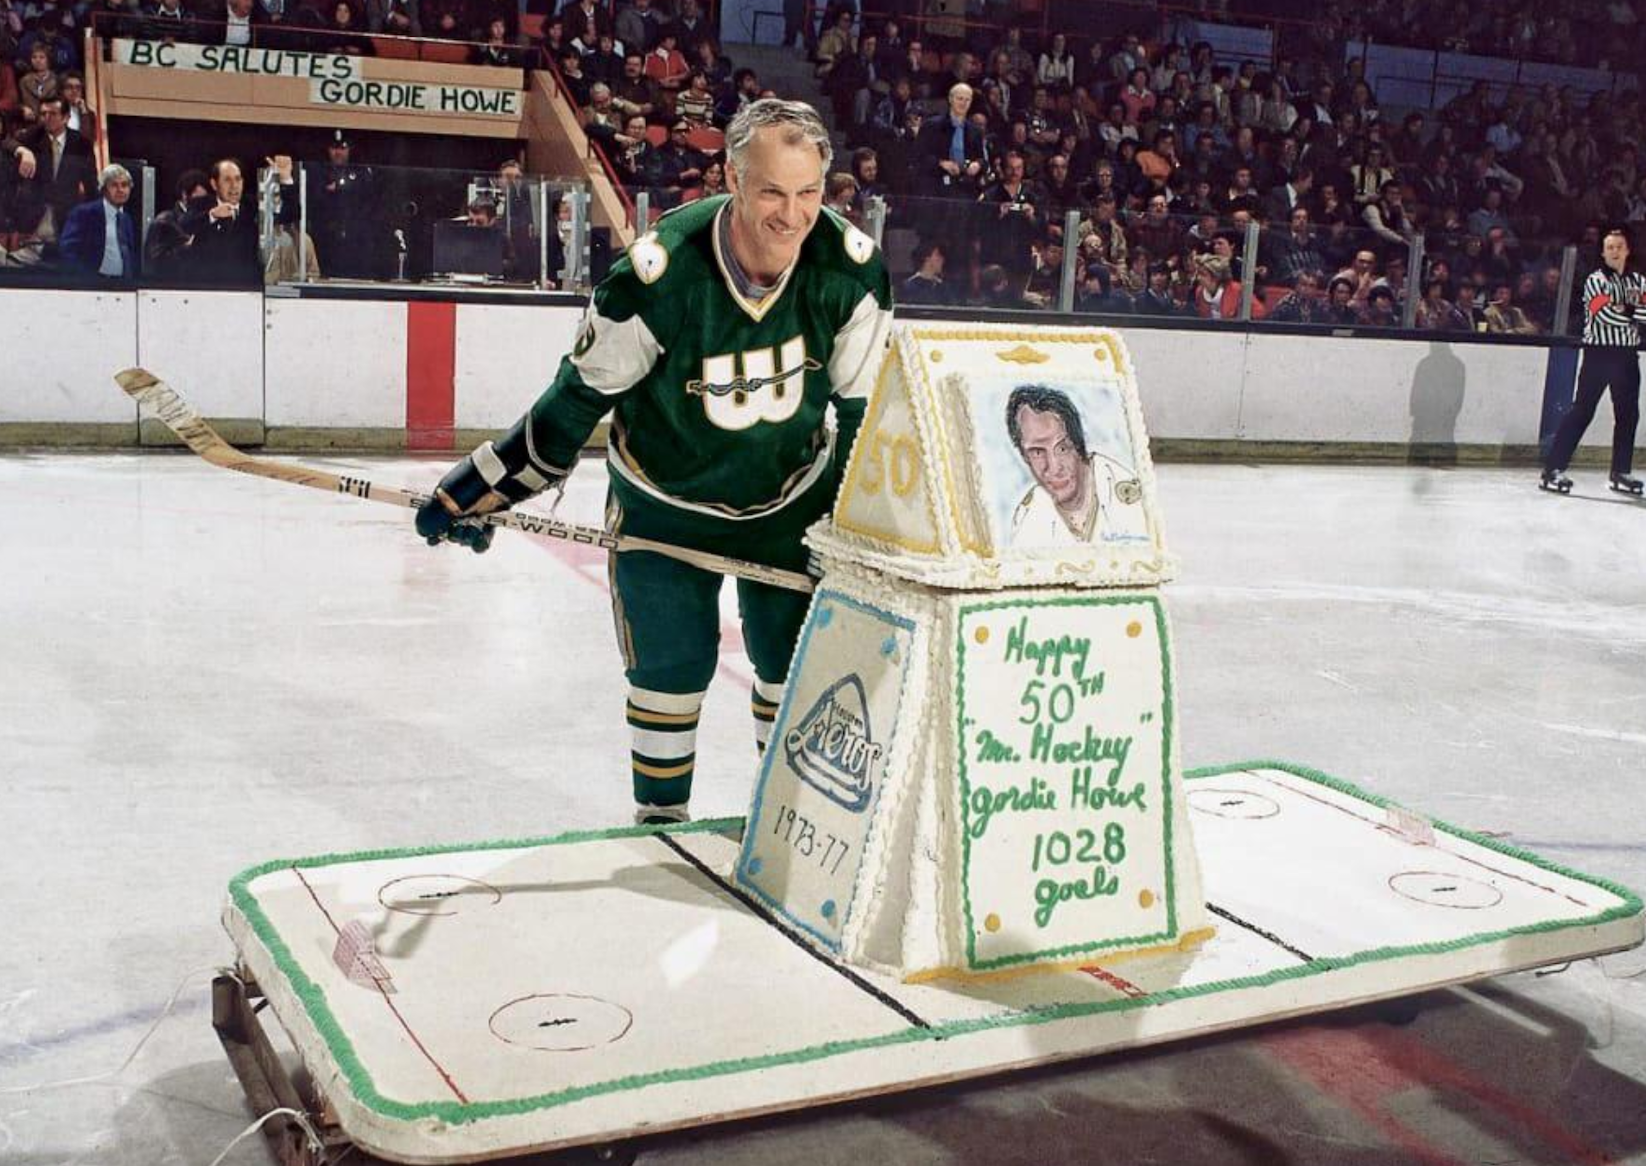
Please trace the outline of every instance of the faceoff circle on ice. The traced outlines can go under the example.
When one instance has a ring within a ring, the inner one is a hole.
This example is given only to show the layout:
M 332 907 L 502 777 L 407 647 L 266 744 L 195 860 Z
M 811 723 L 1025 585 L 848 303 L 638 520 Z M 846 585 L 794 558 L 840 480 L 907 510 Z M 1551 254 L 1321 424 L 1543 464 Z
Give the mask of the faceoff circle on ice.
M 1193 788 L 1186 795 L 1191 810 L 1227 819 L 1256 819 L 1273 817 L 1279 814 L 1280 810 L 1278 803 L 1264 795 L 1240 790 Z
M 599 998 L 573 994 L 545 993 L 531 995 L 506 1003 L 492 1014 L 488 1024 L 493 1035 L 507 1044 L 548 1052 L 577 1052 L 615 1043 L 629 1033 L 634 1021 L 633 1014 L 625 1007 Z
M 1493 907 L 1502 901 L 1503 895 L 1499 889 L 1489 884 L 1471 878 L 1431 871 L 1410 871 L 1391 876 L 1388 881 L 1389 888 L 1403 897 L 1428 905 L 1454 909 L 1477 910 Z
M 501 901 L 502 892 L 487 883 L 464 876 L 444 874 L 402 876 L 384 884 L 377 894 L 378 902 L 389 911 L 420 916 L 451 916 L 470 906 L 492 906 Z

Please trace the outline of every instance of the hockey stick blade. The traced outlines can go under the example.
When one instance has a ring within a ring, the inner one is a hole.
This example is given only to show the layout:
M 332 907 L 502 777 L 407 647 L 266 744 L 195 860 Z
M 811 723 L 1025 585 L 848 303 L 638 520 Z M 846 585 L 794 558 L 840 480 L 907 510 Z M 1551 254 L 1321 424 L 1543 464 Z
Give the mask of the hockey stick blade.
M 246 474 L 413 509 L 427 503 L 431 495 L 375 484 L 364 478 L 342 475 L 250 455 L 228 444 L 181 394 L 143 368 L 131 368 L 116 374 L 115 379 L 125 393 L 148 410 L 184 442 L 191 451 L 212 465 Z M 477 517 L 486 524 L 541 535 L 612 552 L 650 551 L 706 569 L 800 592 L 812 592 L 816 582 L 807 575 L 637 537 L 612 534 L 599 528 L 570 523 L 530 512 L 508 510 Z

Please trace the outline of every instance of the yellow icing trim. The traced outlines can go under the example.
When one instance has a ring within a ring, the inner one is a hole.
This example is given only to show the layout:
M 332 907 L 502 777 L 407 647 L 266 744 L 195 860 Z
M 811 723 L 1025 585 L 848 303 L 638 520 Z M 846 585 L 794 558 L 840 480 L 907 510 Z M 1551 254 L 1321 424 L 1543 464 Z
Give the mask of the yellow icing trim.
M 1012 349 L 996 353 L 997 358 L 1004 361 L 1022 364 L 1036 364 L 1043 363 L 1051 359 L 1049 355 L 1026 344 L 1022 344 Z
M 852 521 L 850 514 L 852 505 L 868 492 L 863 485 L 864 465 L 889 405 L 891 376 L 897 356 L 894 348 L 883 360 L 870 400 L 870 406 L 849 458 L 845 482 L 836 509 L 835 525 L 844 531 L 915 554 L 937 554 L 941 551 L 940 540 L 922 542 L 895 532 Z M 923 471 L 926 466 L 925 452 L 912 399 L 909 403 L 910 420 L 915 422 L 913 439 Z M 926 520 L 935 535 L 939 533 L 929 489 L 925 492 L 924 507 Z
M 1109 965 L 1135 959 L 1185 953 L 1196 949 L 1216 935 L 1216 928 L 1206 927 L 1187 932 L 1175 943 L 1108 954 L 1096 954 L 1073 960 L 1034 964 L 995 971 L 977 972 L 957 967 L 945 967 L 910 973 L 903 977 L 904 983 L 921 984 L 941 980 L 954 980 L 970 983 L 1000 982 L 1050 972 L 1078 971 L 1088 967 Z

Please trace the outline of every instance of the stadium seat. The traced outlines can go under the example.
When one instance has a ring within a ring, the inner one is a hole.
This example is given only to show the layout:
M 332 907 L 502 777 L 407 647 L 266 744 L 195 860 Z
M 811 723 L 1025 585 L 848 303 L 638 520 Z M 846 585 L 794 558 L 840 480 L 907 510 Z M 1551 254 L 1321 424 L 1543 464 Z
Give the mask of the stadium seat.
M 394 37 L 373 36 L 372 43 L 375 54 L 379 59 L 396 59 L 417 60 L 420 56 L 420 47 L 417 41 Z
M 647 140 L 654 147 L 661 147 L 669 140 L 669 127 L 658 125 L 650 125 L 647 129 Z
M 430 62 L 461 64 L 470 63 L 470 49 L 466 44 L 435 41 L 426 41 L 421 44 L 421 59 Z
M 713 154 L 722 151 L 725 143 L 724 134 L 721 130 L 710 127 L 693 127 L 688 133 L 687 142 L 688 146 L 705 153 Z

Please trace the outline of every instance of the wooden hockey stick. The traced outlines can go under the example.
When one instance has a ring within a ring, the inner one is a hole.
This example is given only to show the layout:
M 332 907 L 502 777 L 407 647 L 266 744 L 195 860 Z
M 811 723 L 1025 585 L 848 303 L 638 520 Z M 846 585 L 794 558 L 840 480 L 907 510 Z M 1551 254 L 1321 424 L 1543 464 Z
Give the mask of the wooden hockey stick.
M 375 484 L 363 478 L 339 475 L 249 455 L 232 446 L 176 391 L 144 369 L 132 368 L 116 374 L 115 380 L 130 397 L 149 410 L 203 459 L 219 468 L 413 509 L 428 502 L 430 495 Z M 633 536 L 611 534 L 603 529 L 564 522 L 550 517 L 512 509 L 475 517 L 486 524 L 560 539 L 613 552 L 646 551 L 660 554 L 709 570 L 800 592 L 812 592 L 816 582 L 808 575 Z

